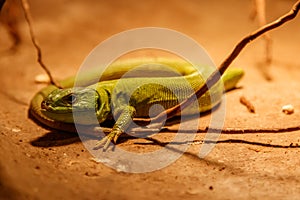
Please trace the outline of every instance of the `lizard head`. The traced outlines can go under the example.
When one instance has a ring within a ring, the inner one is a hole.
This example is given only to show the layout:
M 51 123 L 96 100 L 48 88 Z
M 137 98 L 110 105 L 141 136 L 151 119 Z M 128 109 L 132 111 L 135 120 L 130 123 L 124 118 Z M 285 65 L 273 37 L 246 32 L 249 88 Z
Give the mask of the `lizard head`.
M 41 103 L 42 113 L 46 116 L 54 120 L 73 124 L 75 118 L 78 123 L 83 124 L 91 124 L 95 119 L 96 114 L 96 110 L 98 110 L 100 106 L 100 98 L 99 94 L 96 90 L 89 88 L 70 88 L 66 89 L 58 89 L 51 92 Z M 73 115 L 77 115 L 74 119 Z

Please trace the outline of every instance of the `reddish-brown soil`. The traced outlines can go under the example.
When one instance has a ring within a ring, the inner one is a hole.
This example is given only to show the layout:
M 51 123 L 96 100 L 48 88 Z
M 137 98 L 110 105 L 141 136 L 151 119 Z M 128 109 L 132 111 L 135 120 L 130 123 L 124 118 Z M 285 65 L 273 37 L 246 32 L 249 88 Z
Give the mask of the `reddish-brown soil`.
M 197 156 L 202 143 L 194 143 L 177 161 L 162 169 L 153 172 L 138 174 L 118 172 L 100 163 L 96 163 L 76 135 L 49 131 L 37 125 L 27 117 L 27 112 L 31 98 L 43 85 L 34 83 L 35 76 L 43 72 L 36 61 L 36 53 L 30 41 L 27 26 L 21 19 L 20 28 L 23 42 L 15 53 L 7 52 L 11 42 L 4 28 L 0 29 L 0 77 L 0 199 L 223 199 L 300 199 L 300 161 L 298 157 L 300 140 L 300 130 L 276 133 L 222 134 L 216 146 L 207 157 L 201 159 Z M 87 55 L 98 43 L 119 32 L 138 27 L 155 26 L 173 29 L 188 35 L 203 45 L 218 65 L 241 38 L 256 28 L 257 24 L 249 19 L 252 2 L 239 0 L 213 1 L 150 0 L 142 1 L 98 1 L 94 0 L 82 1 L 58 0 L 44 1 L 30 0 L 36 34 L 43 50 L 44 60 L 51 70 L 57 80 L 75 74 Z M 300 63 L 299 59 L 300 45 L 300 16 L 293 21 L 272 32 L 274 61 L 269 68 L 273 81 L 266 81 L 261 71 L 264 54 L 264 41 L 260 39 L 250 44 L 232 65 L 245 68 L 245 76 L 240 83 L 241 88 L 226 94 L 226 114 L 225 127 L 233 128 L 258 129 L 286 128 L 300 125 Z M 267 1 L 267 20 L 272 20 L 288 11 L 295 1 L 289 0 Z M 131 139 L 119 144 L 129 150 L 147 151 L 159 149 L 161 146 L 143 139 Z M 242 95 L 252 102 L 256 110 L 255 114 L 249 113 L 245 107 L 238 102 Z M 294 114 L 288 115 L 281 112 L 281 106 L 291 103 L 295 108 Z M 166 142 L 173 138 L 173 133 L 162 133 L 154 136 L 158 140 Z M 196 139 L 201 140 L 204 135 L 200 133 Z

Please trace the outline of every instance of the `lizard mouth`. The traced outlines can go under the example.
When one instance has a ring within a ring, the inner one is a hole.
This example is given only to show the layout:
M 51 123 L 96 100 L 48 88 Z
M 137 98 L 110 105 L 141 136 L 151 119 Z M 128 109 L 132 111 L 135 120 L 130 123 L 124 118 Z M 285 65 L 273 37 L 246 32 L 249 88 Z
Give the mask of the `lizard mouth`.
M 59 114 L 60 113 L 65 114 L 63 113 L 68 113 L 72 112 L 70 110 L 70 108 L 66 107 L 59 107 L 59 109 L 51 106 L 51 103 L 50 103 L 46 101 L 42 101 L 41 104 L 41 111 L 45 113 L 47 112 L 50 113 L 55 113 Z
M 49 105 L 46 101 L 42 101 L 41 104 L 41 108 L 44 112 L 45 111 L 49 109 Z
M 97 90 L 91 89 L 89 89 L 93 91 L 91 96 L 89 96 L 88 95 L 89 99 L 94 99 L 94 101 L 92 100 L 84 101 L 87 102 L 91 105 L 86 104 L 89 106 L 83 106 L 81 105 L 85 105 L 79 102 L 81 101 L 69 103 L 71 102 L 69 102 L 62 105 L 55 105 L 51 102 L 53 101 L 46 100 L 43 100 L 40 105 L 41 111 L 44 112 L 48 112 L 60 114 L 60 113 L 64 114 L 63 113 L 82 112 L 90 112 L 91 110 L 96 111 L 100 109 L 101 109 L 101 99 L 99 94 Z M 81 106 L 83 107 L 81 109 L 80 105 Z

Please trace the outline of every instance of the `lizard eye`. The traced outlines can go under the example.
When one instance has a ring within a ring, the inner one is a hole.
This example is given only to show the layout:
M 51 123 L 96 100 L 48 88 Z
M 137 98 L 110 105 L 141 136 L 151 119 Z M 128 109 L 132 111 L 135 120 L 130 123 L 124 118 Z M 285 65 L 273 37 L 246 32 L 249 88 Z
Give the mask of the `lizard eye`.
M 69 94 L 69 95 L 65 97 L 65 101 L 66 101 L 70 104 L 71 104 L 75 103 L 77 99 L 76 95 L 72 94 Z

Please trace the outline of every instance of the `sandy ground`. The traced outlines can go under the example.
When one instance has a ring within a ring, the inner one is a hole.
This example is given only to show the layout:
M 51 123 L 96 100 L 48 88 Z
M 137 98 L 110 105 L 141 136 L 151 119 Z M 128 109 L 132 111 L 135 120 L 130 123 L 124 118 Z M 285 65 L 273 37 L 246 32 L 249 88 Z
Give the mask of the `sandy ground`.
M 222 134 L 216 146 L 208 156 L 202 159 L 197 156 L 202 142 L 195 142 L 177 161 L 162 169 L 153 172 L 136 174 L 120 172 L 92 160 L 92 156 L 82 143 L 77 135 L 51 131 L 37 125 L 27 117 L 29 103 L 34 94 L 44 86 L 34 83 L 34 77 L 43 72 L 36 61 L 35 50 L 30 41 L 26 24 L 21 20 L 20 28 L 23 42 L 16 53 L 7 52 L 11 42 L 5 30 L 1 27 L 0 79 L 0 199 L 167 199 L 300 199 L 300 175 L 298 155 L 299 149 L 300 130 L 275 133 Z M 203 45 L 216 63 L 220 63 L 241 38 L 256 28 L 256 24 L 250 20 L 251 2 L 237 0 L 215 1 L 187 1 L 175 0 L 157 1 L 153 0 L 141 1 L 96 1 L 62 0 L 43 1 L 31 0 L 34 27 L 44 54 L 44 59 L 57 79 L 62 79 L 75 73 L 87 55 L 98 43 L 119 32 L 138 27 L 155 26 L 173 29 L 188 35 Z M 246 74 L 240 84 L 241 88 L 226 94 L 226 114 L 225 127 L 230 128 L 261 129 L 284 128 L 298 126 L 300 122 L 300 81 L 300 62 L 298 58 L 300 49 L 300 16 L 298 18 L 272 33 L 274 61 L 269 70 L 273 81 L 266 81 L 261 72 L 264 50 L 264 43 L 261 39 L 254 42 L 247 47 L 232 65 L 245 68 Z M 150 151 L 162 148 L 156 143 L 141 139 L 130 139 L 122 142 L 119 146 L 131 151 Z M 267 17 L 270 21 L 289 10 L 294 1 L 288 0 L 267 1 Z M 256 113 L 249 113 L 246 108 L 239 103 L 239 98 L 243 95 L 255 105 Z M 154 136 L 158 141 L 167 142 L 172 139 L 174 133 L 162 133 Z M 280 111 L 284 104 L 292 104 L 295 108 L 294 114 L 286 115 Z M 199 134 L 195 141 L 201 141 L 205 134 Z

